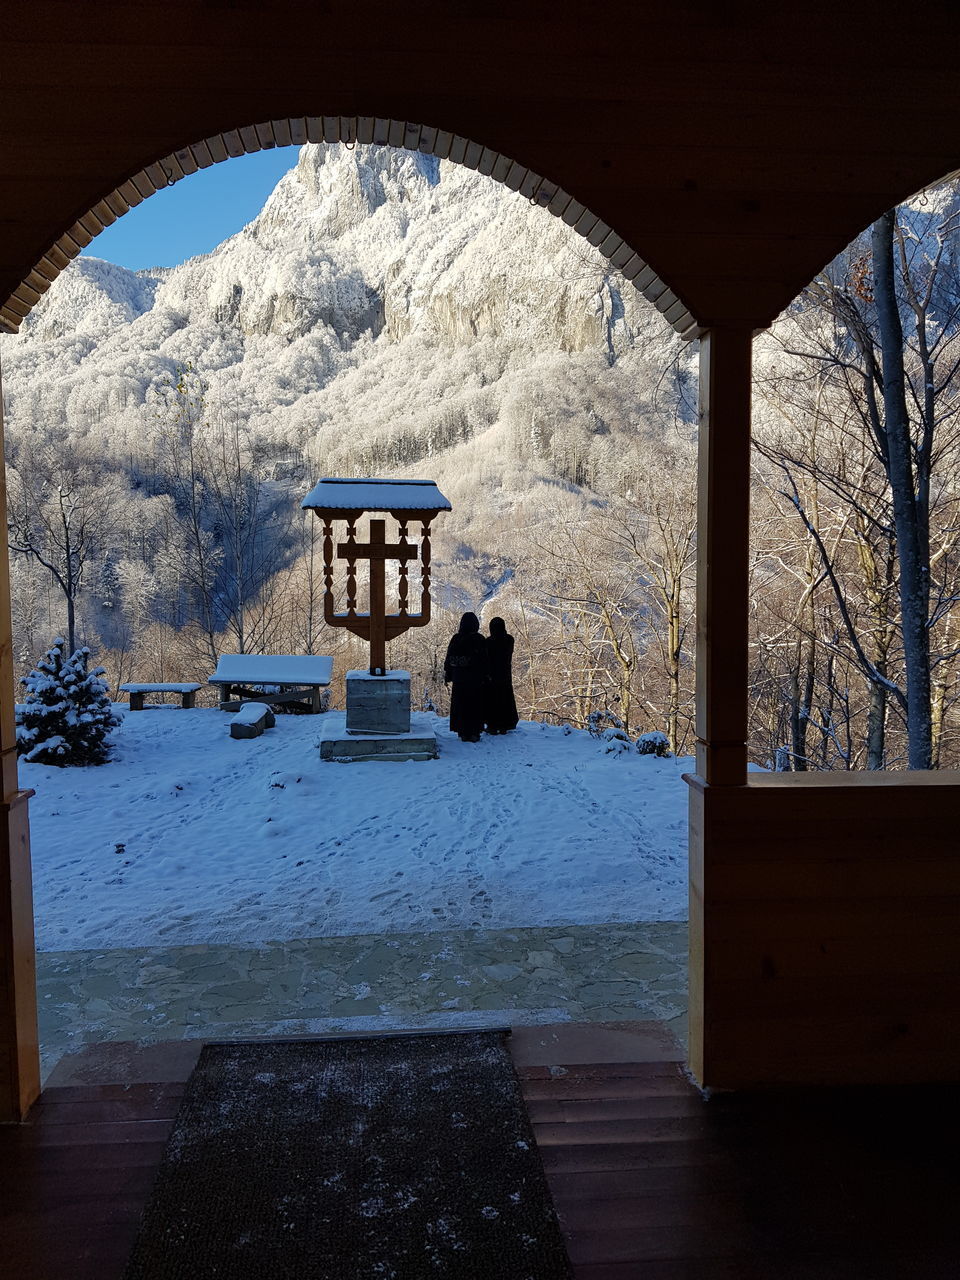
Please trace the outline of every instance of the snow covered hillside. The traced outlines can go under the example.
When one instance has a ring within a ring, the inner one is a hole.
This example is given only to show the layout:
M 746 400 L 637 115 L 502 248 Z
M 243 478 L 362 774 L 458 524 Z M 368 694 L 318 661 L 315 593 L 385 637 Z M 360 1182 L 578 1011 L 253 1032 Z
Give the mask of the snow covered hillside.
M 322 475 L 406 476 L 435 479 L 454 509 L 433 527 L 434 627 L 395 644 L 393 658 L 436 705 L 437 654 L 464 609 L 507 615 L 535 669 L 516 671 L 527 716 L 582 723 L 593 710 L 635 707 L 636 731 L 677 724 L 689 693 L 661 657 L 676 650 L 654 632 L 665 616 L 656 565 L 670 560 L 683 580 L 665 589 L 689 608 L 688 531 L 672 532 L 692 508 L 696 422 L 689 375 L 693 358 L 654 310 L 569 227 L 487 177 L 416 153 L 374 147 L 307 146 L 252 223 L 211 252 L 170 269 L 134 273 L 84 256 L 54 283 L 18 336 L 3 337 L 12 564 L 11 585 L 16 660 L 25 672 L 68 622 L 67 593 L 75 591 L 76 642 L 91 647 L 114 689 L 125 681 L 196 680 L 225 652 L 336 653 L 340 672 L 364 662 L 318 626 L 322 574 L 317 522 L 298 508 L 302 497 Z M 618 638 L 613 646 L 597 601 L 616 600 Z M 65 540 L 59 495 L 69 495 L 70 537 Z M 676 493 L 677 521 L 665 510 Z M 626 667 L 612 653 L 633 652 Z
M 284 715 L 262 739 L 233 740 L 219 711 L 165 708 L 126 716 L 115 736 L 114 760 L 101 768 L 58 768 L 21 764 L 21 785 L 36 789 L 31 818 L 38 947 L 56 950 L 226 942 L 240 944 L 323 936 L 635 921 L 683 920 L 686 915 L 686 787 L 680 777 L 691 761 L 612 753 L 586 732 L 524 721 L 513 735 L 464 744 L 437 719 L 441 758 L 429 763 L 345 765 L 320 762 L 316 718 Z
M 488 178 L 433 158 L 388 147 L 306 146 L 254 221 L 211 253 L 171 269 L 136 273 L 83 256 L 54 284 L 17 336 L 3 338 L 3 355 L 9 436 L 36 429 L 95 440 L 103 455 L 135 473 L 150 453 L 158 428 L 158 388 L 179 369 L 190 364 L 208 383 L 211 408 L 249 427 L 265 473 L 312 483 L 319 475 L 430 470 L 468 524 L 481 506 L 496 503 L 499 517 L 536 498 L 555 507 L 558 476 L 568 487 L 618 485 L 632 443 L 672 422 L 685 374 L 669 371 L 682 348 L 653 309 L 570 228 Z

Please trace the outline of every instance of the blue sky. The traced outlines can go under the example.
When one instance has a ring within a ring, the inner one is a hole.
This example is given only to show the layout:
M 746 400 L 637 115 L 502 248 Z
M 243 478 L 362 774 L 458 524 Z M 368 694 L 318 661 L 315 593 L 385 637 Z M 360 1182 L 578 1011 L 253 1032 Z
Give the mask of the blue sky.
M 144 201 L 95 238 L 84 252 L 134 270 L 157 266 L 173 266 L 194 255 L 208 252 L 251 220 L 257 214 L 281 175 L 296 163 L 298 148 L 286 147 L 230 159 L 197 172 Z

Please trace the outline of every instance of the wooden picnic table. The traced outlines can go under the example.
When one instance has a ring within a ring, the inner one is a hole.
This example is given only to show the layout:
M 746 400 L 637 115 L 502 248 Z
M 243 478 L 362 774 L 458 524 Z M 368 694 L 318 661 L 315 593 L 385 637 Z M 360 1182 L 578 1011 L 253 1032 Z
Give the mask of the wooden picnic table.
M 216 670 L 207 682 L 219 686 L 220 710 L 237 712 L 244 703 L 259 702 L 271 705 L 290 705 L 312 714 L 323 711 L 322 692 L 332 678 L 333 658 L 329 656 L 224 654 L 220 656 Z

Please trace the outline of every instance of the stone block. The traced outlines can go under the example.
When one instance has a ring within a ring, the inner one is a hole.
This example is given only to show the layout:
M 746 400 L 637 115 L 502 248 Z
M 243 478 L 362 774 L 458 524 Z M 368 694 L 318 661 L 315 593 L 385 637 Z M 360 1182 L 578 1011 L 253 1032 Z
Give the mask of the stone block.
M 429 717 L 420 713 L 413 715 L 409 731 L 404 734 L 356 734 L 346 731 L 344 713 L 328 713 L 321 733 L 320 746 L 321 759 L 327 761 L 344 762 L 378 761 L 384 762 L 423 761 L 436 758 L 438 753 L 436 735 Z
M 268 705 L 257 703 L 247 703 L 242 706 L 230 723 L 230 736 L 236 739 L 246 739 L 261 736 L 265 729 L 275 727 L 275 716 Z
M 365 672 L 347 672 L 346 683 L 346 734 L 376 735 L 393 734 L 407 734 L 410 730 L 410 675 L 402 671 L 388 671 L 385 676 L 374 677 Z

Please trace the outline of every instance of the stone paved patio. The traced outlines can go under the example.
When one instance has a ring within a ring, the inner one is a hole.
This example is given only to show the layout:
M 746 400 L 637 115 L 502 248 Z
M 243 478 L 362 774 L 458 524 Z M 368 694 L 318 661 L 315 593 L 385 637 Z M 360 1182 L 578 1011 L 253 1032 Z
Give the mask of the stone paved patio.
M 687 924 L 663 922 L 628 924 L 390 934 L 296 940 L 249 948 L 221 945 L 39 953 L 38 988 L 44 1077 L 64 1053 L 93 1042 L 298 1035 L 458 1024 L 659 1021 L 685 1041 Z

